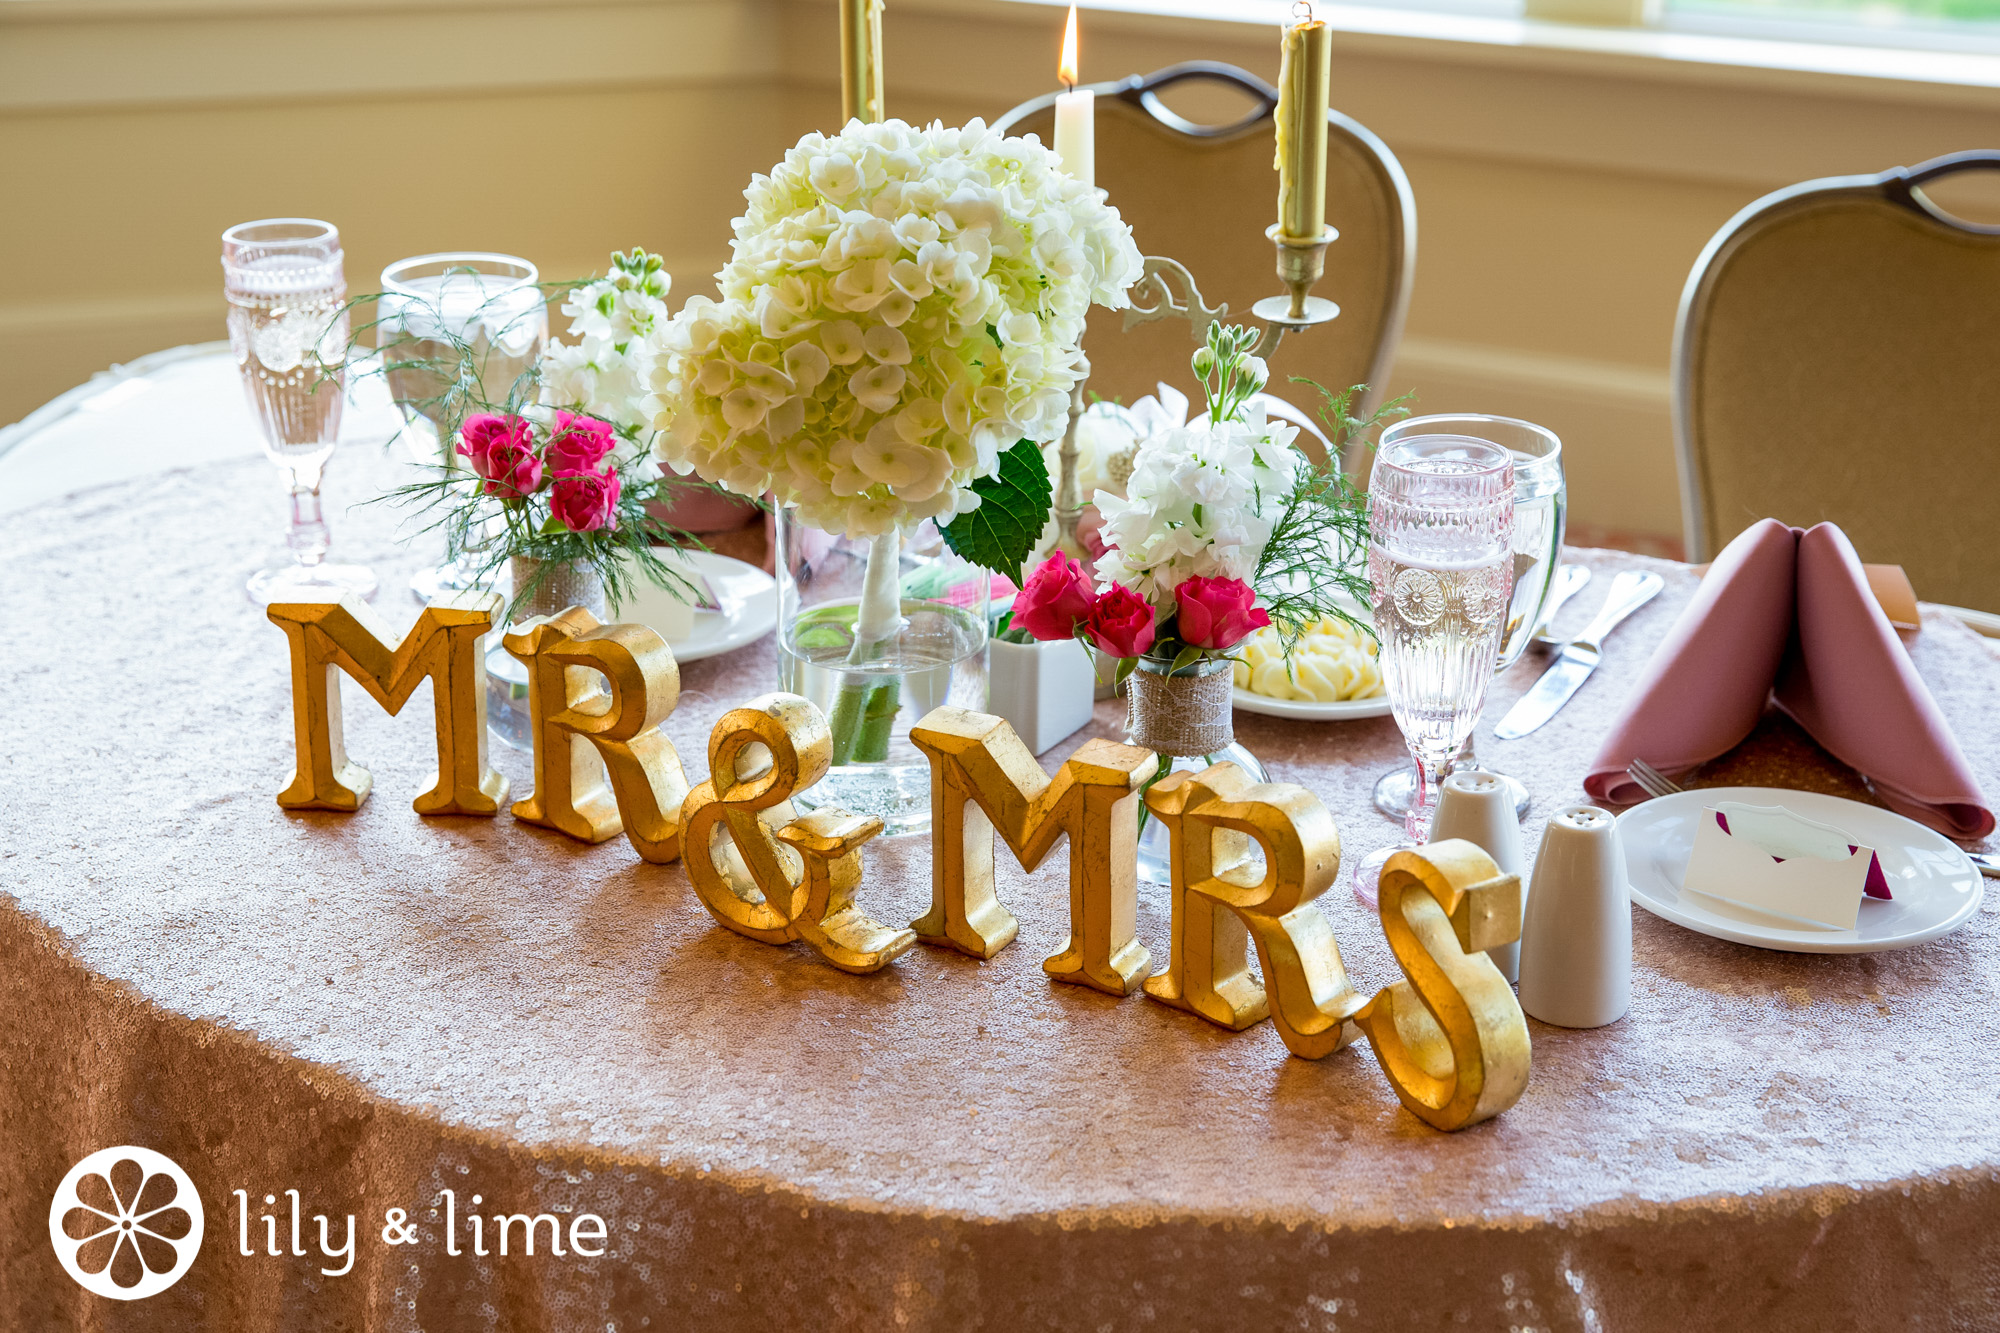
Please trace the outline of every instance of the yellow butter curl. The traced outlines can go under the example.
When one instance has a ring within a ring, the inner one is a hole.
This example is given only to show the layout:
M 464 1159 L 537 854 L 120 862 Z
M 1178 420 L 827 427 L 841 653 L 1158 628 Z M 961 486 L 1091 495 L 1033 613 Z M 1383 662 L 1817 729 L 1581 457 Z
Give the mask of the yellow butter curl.
M 1262 696 L 1295 701 L 1334 702 L 1380 697 L 1383 689 L 1376 644 L 1365 633 L 1340 620 L 1325 620 L 1312 623 L 1294 646 L 1288 662 L 1276 625 L 1258 631 L 1237 645 L 1233 672 L 1235 685 Z

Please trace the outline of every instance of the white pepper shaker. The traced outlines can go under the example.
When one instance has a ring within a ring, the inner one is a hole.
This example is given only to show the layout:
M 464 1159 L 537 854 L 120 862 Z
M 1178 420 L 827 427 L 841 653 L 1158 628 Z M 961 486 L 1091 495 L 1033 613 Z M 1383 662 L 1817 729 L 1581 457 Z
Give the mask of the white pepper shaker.
M 1502 872 L 1522 875 L 1524 895 L 1528 889 L 1522 845 L 1512 794 L 1502 776 L 1470 768 L 1453 773 L 1442 780 L 1440 801 L 1430 834 L 1433 841 L 1462 837 L 1485 850 Z M 1520 947 L 1518 940 L 1488 951 L 1488 956 L 1510 983 L 1518 980 Z
M 1626 863 L 1615 817 L 1593 806 L 1575 806 L 1556 813 L 1549 821 L 1536 859 L 1533 894 L 1525 910 L 1518 999 L 1525 1013 L 1558 1027 L 1585 1028 L 1604 1026 L 1622 1017 L 1629 1007 L 1632 946 L 1631 907 Z

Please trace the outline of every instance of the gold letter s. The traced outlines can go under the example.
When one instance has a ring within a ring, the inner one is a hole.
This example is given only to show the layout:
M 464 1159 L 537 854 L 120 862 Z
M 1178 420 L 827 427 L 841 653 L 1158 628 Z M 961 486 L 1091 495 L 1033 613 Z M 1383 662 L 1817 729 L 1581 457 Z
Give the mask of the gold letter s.
M 1513 1105 L 1528 1083 L 1531 1051 L 1523 1014 L 1509 984 L 1484 951 L 1520 937 L 1521 891 L 1518 875 L 1503 875 L 1488 854 L 1470 841 L 1455 839 L 1394 853 L 1381 871 L 1378 905 L 1384 933 L 1407 979 L 1383 988 L 1355 1017 L 1400 1099 L 1410 1111 L 1439 1130 L 1455 1130 L 1489 1118 Z

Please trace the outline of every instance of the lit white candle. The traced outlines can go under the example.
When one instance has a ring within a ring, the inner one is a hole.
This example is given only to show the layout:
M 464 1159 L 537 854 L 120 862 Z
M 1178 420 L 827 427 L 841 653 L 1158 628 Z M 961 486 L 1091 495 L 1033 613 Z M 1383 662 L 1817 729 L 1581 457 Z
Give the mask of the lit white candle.
M 1094 185 L 1094 91 L 1078 88 L 1078 24 L 1076 7 L 1073 3 L 1069 11 L 1058 74 L 1066 90 L 1056 96 L 1054 150 L 1069 174 L 1087 185 Z

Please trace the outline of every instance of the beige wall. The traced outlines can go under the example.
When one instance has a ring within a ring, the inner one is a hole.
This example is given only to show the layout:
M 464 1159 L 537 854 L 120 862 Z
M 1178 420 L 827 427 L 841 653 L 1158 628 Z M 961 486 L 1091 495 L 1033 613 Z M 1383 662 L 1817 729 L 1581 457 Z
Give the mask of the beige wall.
M 397 255 L 454 245 L 512 250 L 565 277 L 600 266 L 605 251 L 638 242 L 667 255 L 682 293 L 702 288 L 724 252 L 741 185 L 799 133 L 835 118 L 834 11 L 828 0 L 636 0 L 620 3 L 412 0 L 392 7 L 353 0 L 13 0 L 0 6 L 0 176 L 13 203 L 0 214 L 0 421 L 10 420 L 106 363 L 169 344 L 220 336 L 214 237 L 229 222 L 282 211 L 328 216 L 343 225 L 355 287 Z M 1669 344 L 1680 287 L 1704 242 L 1734 211 L 1770 189 L 1815 176 L 1877 170 L 1955 149 L 2000 144 L 2000 94 L 1994 90 L 1401 37 L 1351 36 L 1337 48 L 1336 103 L 1383 135 L 1410 172 L 1420 213 L 1418 283 L 1396 379 L 1429 410 L 1491 409 L 1542 419 L 1566 437 L 1576 517 L 1625 531 L 1676 534 L 1679 524 L 1668 408 Z M 1060 10 L 1007 0 L 891 0 L 887 31 L 891 112 L 907 117 L 990 115 L 1049 88 Z M 1271 27 L 1091 11 L 1084 16 L 1085 78 L 1099 79 L 1191 58 L 1223 59 L 1275 75 Z

